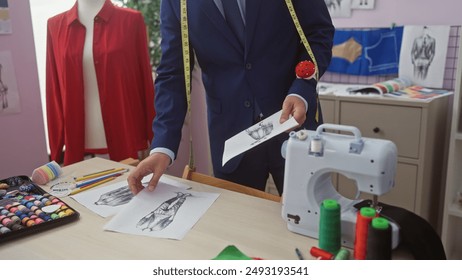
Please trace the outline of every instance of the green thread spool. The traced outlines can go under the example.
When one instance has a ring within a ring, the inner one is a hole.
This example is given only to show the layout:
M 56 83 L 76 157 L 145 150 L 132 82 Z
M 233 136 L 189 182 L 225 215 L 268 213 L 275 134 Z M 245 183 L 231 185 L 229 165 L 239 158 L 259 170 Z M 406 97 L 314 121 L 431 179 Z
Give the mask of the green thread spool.
M 389 223 L 387 219 L 382 217 L 376 217 L 378 218 L 374 218 L 371 223 L 372 227 L 375 229 L 385 230 L 388 229 L 389 225 Z
M 340 208 L 340 204 L 335 200 L 331 199 L 327 199 L 322 202 L 320 209 L 319 237 L 319 248 L 335 255 L 337 254 L 341 247 L 341 229 Z
M 349 260 L 350 258 L 350 251 L 346 249 L 342 248 L 343 249 L 340 249 L 338 253 L 335 256 L 334 260 Z
M 365 217 L 372 218 L 376 216 L 376 210 L 374 208 L 368 207 L 362 207 L 360 210 L 360 212 L 361 216 Z

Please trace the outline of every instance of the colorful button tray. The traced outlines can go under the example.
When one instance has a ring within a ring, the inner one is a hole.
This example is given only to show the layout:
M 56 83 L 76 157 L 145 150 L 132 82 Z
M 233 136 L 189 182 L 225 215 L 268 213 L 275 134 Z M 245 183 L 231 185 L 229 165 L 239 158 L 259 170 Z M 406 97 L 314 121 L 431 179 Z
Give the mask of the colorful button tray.
M 70 207 L 60 199 L 48 193 L 31 181 L 29 177 L 25 176 L 16 176 L 0 180 L 0 243 L 19 237 L 45 230 L 77 220 L 80 214 Z

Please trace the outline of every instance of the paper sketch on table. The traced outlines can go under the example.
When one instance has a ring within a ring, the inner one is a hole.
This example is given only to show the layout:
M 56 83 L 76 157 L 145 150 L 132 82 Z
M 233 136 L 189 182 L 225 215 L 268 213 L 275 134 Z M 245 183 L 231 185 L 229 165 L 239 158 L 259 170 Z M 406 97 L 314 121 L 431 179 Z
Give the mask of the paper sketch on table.
M 114 183 L 106 186 L 92 189 L 73 195 L 72 198 L 90 210 L 103 217 L 108 217 L 116 214 L 134 197 L 130 190 L 126 181 Z M 179 183 L 165 176 L 161 176 L 160 182 L 171 184 L 183 189 L 189 188 L 189 186 Z M 153 175 L 152 174 L 143 178 L 142 182 L 145 187 Z
M 137 195 L 116 215 L 104 226 L 104 230 L 137 235 L 181 240 L 205 213 L 218 197 L 219 193 L 197 192 L 186 190 L 161 182 L 160 182 L 154 191 L 150 192 L 146 189 L 142 191 Z
M 369 85 L 355 84 L 346 84 L 334 83 L 318 82 L 317 89 L 319 95 L 329 95 L 344 96 L 348 96 L 352 95 L 352 91 L 353 91 L 360 88 L 368 86 Z
M 0 51 L 0 115 L 5 114 L 14 113 L 18 113 L 21 111 L 20 108 L 19 95 L 16 80 L 15 71 L 13 63 L 12 56 L 10 51 Z
M 165 201 L 158 207 L 154 210 L 139 220 L 136 227 L 143 230 L 154 231 L 158 231 L 163 230 L 172 223 L 178 211 L 188 197 L 193 195 L 190 193 L 177 192 L 175 197 L 173 197 Z
M 351 17 L 351 8 L 352 0 L 324 0 L 330 14 L 332 18 L 339 17 Z
M 105 205 L 113 207 L 119 206 L 127 203 L 132 199 L 133 195 L 128 186 L 129 185 L 125 185 L 114 190 L 101 194 L 100 198 L 93 204 L 98 205 Z
M 414 84 L 425 87 L 434 88 L 443 88 L 446 59 L 448 47 L 450 30 L 450 26 L 405 26 L 403 32 L 402 46 L 401 47 L 399 69 L 399 77 L 403 77 L 411 80 Z
M 222 164 L 225 165 L 229 160 L 242 153 L 280 134 L 297 126 L 298 124 L 293 117 L 281 124 L 279 122 L 282 110 L 239 133 L 225 141 L 224 154 L 223 152 Z

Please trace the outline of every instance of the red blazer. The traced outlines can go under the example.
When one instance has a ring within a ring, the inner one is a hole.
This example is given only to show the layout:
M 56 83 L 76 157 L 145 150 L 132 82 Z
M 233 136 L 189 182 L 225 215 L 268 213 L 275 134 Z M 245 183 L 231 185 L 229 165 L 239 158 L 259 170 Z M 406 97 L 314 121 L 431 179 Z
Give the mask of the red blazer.
M 137 158 L 137 151 L 148 148 L 153 136 L 151 124 L 155 114 L 153 105 L 154 99 L 154 88 L 146 35 L 146 29 L 142 14 L 134 10 L 114 6 L 110 0 L 106 0 L 104 6 L 95 18 L 94 27 L 93 53 L 108 151 L 110 158 L 117 161 L 130 157 Z M 65 147 L 64 165 L 66 165 L 83 160 L 85 149 L 83 62 L 83 51 L 85 36 L 85 28 L 78 20 L 77 3 L 70 10 L 48 19 L 46 73 L 46 98 L 48 133 L 52 160 L 61 161 L 64 145 Z

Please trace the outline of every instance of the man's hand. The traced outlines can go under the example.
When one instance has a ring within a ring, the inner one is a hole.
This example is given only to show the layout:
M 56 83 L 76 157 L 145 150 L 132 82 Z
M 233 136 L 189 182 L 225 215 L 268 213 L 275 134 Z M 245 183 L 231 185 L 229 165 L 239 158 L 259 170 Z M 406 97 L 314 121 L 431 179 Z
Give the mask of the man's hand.
M 307 109 L 303 100 L 300 98 L 296 96 L 292 95 L 286 97 L 283 103 L 282 109 L 282 113 L 280 119 L 280 123 L 282 123 L 286 121 L 292 116 L 294 117 L 298 124 L 302 125 L 305 122 Z
M 133 170 L 130 173 L 127 180 L 130 189 L 132 193 L 136 195 L 138 193 L 144 188 L 141 181 L 144 177 L 152 173 L 153 175 L 147 187 L 149 191 L 153 191 L 157 185 L 161 177 L 164 173 L 167 168 L 170 164 L 171 159 L 168 155 L 161 153 L 154 153 L 149 156 L 139 163 L 137 167 Z

